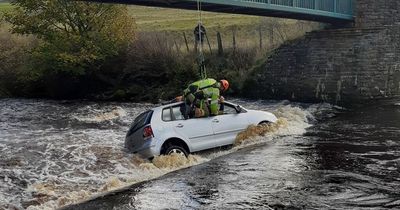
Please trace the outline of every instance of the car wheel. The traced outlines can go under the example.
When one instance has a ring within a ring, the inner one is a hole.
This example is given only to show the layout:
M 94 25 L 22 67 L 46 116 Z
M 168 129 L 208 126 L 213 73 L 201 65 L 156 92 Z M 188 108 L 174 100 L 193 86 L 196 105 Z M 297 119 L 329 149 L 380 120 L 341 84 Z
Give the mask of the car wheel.
M 262 121 L 264 122 L 261 122 L 257 125 L 269 125 L 273 123 L 266 121 Z
M 164 155 L 168 155 L 177 154 L 183 156 L 188 157 L 189 154 L 188 153 L 185 149 L 180 146 L 174 145 L 172 145 L 168 147 L 165 151 Z

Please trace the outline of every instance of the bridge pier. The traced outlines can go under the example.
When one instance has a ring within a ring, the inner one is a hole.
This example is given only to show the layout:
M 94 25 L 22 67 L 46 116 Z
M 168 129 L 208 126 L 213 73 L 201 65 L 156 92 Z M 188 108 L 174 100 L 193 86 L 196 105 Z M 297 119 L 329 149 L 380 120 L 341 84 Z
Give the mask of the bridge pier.
M 353 28 L 333 29 L 312 32 L 300 39 L 292 41 L 282 46 L 274 52 L 260 68 L 256 69 L 250 77 L 245 82 L 243 90 L 245 95 L 255 98 L 280 99 L 289 99 L 298 101 L 315 102 L 324 101 L 341 105 L 350 105 L 373 100 L 395 98 L 400 96 L 400 13 L 400 1 L 394 0 L 377 1 L 373 0 L 358 0 L 356 4 L 356 19 Z

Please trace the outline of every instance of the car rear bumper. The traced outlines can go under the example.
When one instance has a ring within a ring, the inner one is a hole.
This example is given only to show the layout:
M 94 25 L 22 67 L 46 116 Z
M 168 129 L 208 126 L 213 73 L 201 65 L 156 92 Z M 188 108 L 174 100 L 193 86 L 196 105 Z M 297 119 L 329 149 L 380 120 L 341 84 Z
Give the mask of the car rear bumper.
M 155 145 L 153 145 L 153 146 L 142 148 L 136 152 L 133 153 L 138 154 L 141 156 L 141 157 L 147 159 L 155 157 L 153 156 L 158 156 L 160 153 L 158 149 L 157 149 Z
M 138 154 L 142 157 L 147 159 L 155 156 L 160 155 L 160 150 L 157 146 L 156 141 L 157 143 L 157 140 L 153 138 L 149 139 L 148 139 L 143 142 L 140 143 L 143 143 L 139 146 L 138 146 L 132 148 L 132 144 L 126 144 L 126 145 L 129 151 L 133 152 L 134 154 Z M 132 139 L 127 137 L 126 142 L 127 143 L 130 141 L 135 141 Z M 128 146 L 127 145 L 131 145 L 130 147 Z

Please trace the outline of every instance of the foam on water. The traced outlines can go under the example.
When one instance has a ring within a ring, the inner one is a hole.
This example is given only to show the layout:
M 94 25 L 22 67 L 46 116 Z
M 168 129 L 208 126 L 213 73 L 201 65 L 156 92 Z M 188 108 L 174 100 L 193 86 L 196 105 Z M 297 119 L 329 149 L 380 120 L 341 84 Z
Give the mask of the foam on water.
M 113 109 L 110 111 L 108 110 L 105 112 L 101 110 L 91 110 L 90 107 L 87 107 L 92 113 L 91 112 L 89 116 L 87 113 L 83 116 L 74 116 L 75 119 L 79 121 L 85 122 L 89 122 L 98 123 L 106 121 L 111 121 L 119 118 L 124 117 L 128 114 L 126 112 L 123 108 L 116 106 L 111 108 Z
M 123 147 L 125 134 L 130 124 L 135 117 L 152 106 L 148 104 L 107 103 L 99 104 L 91 102 L 65 102 L 22 100 L 0 100 L 0 152 L 0 186 L 0 208 L 52 209 L 91 198 L 96 195 L 140 182 L 158 177 L 175 170 L 206 162 L 212 159 L 235 151 L 248 145 L 275 139 L 282 135 L 302 135 L 313 119 L 313 114 L 320 106 L 310 106 L 303 108 L 299 105 L 286 102 L 252 101 L 234 101 L 246 107 L 254 109 L 271 111 L 279 117 L 279 122 L 275 125 L 266 125 L 259 128 L 251 127 L 249 136 L 241 136 L 237 146 L 229 150 L 215 151 L 191 155 L 188 160 L 177 155 L 156 157 L 152 162 L 127 153 Z M 250 138 L 254 141 L 244 141 Z

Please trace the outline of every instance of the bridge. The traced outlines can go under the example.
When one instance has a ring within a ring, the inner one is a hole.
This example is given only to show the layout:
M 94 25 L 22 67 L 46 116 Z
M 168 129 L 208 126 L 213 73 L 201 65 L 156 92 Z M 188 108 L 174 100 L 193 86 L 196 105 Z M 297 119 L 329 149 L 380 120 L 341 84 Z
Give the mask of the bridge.
M 354 21 L 353 0 L 201 0 L 202 10 L 206 11 L 228 13 L 275 17 L 326 22 L 334 24 L 342 24 Z M 198 0 L 89 0 L 92 1 L 113 3 L 117 3 L 161 7 L 197 10 Z
M 394 98 L 400 98 L 400 12 L 400 0 L 395 0 L 202 0 L 202 10 L 214 12 L 218 12 L 287 18 L 331 23 L 337 27 L 312 32 L 303 37 L 282 46 L 269 56 L 266 63 L 259 69 L 254 70 L 257 76 L 248 78 L 243 88 L 243 93 L 248 97 L 271 99 L 287 99 L 308 102 L 312 101 L 317 102 L 324 101 L 344 105 L 355 104 L 365 101 Z M 87 0 L 102 2 L 131 4 L 149 6 L 197 10 L 198 0 Z

